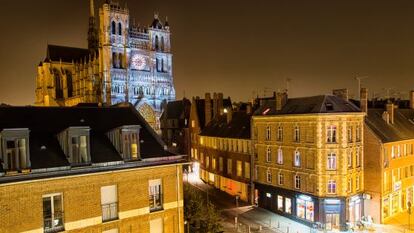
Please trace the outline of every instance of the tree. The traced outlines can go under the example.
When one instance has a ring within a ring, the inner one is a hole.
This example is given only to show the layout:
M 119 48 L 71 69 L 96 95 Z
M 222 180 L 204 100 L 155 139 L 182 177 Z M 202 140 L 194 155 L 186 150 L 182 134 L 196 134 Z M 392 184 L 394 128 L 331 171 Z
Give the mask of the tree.
M 211 202 L 207 202 L 204 197 L 200 192 L 200 191 L 189 185 L 187 183 L 184 187 L 184 211 L 185 219 L 189 225 L 189 232 L 193 233 L 218 233 L 222 232 L 222 227 L 220 223 L 221 220 L 219 211 L 215 207 Z

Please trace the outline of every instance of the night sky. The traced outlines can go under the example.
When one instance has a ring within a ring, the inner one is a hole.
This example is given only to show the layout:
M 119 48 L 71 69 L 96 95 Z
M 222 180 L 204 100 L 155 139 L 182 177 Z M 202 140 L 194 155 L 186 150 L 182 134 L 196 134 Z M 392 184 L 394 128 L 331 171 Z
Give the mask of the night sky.
M 163 19 L 168 14 L 172 34 L 173 66 L 177 98 L 203 95 L 207 91 L 223 92 L 225 96 L 229 95 L 235 100 L 247 100 L 258 94 L 270 95 L 273 90 L 284 88 L 286 78 L 292 79 L 289 96 L 303 96 L 330 93 L 333 88 L 349 88 L 351 93 L 355 93 L 357 86 L 354 76 L 369 76 L 363 83 L 370 91 L 370 95 L 375 92 L 384 94 L 384 88 L 391 88 L 404 94 L 414 87 L 414 1 L 393 1 L 328 0 L 324 1 L 268 0 L 245 1 L 241 0 L 216 0 L 212 1 L 178 0 L 131 0 L 127 2 L 131 16 L 143 25 L 151 24 L 154 11 L 158 11 Z M 80 47 L 86 47 L 89 0 L 37 0 L 35 1 L 3 1 L 0 17 L 0 102 L 19 105 L 33 104 L 35 87 L 36 67 L 45 56 L 47 43 Z M 103 1 L 95 1 L 100 6 Z

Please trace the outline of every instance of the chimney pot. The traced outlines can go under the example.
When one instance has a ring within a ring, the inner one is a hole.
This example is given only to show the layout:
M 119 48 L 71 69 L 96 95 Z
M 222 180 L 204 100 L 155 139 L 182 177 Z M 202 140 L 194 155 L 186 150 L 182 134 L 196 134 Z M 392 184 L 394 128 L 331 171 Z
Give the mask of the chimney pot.
M 211 97 L 210 93 L 206 93 L 205 96 L 205 125 L 206 125 L 211 121 L 212 117 L 212 110 L 211 101 Z
M 393 103 L 387 103 L 386 106 L 386 112 L 388 113 L 389 117 L 389 123 L 394 124 L 394 114 L 395 108 Z
M 284 106 L 287 102 L 288 98 L 287 93 L 286 91 L 282 92 L 277 92 L 276 95 L 276 111 L 280 111 Z
M 343 88 L 345 89 L 334 89 L 333 91 L 333 95 L 341 98 L 347 101 L 349 100 L 349 93 L 347 88 Z

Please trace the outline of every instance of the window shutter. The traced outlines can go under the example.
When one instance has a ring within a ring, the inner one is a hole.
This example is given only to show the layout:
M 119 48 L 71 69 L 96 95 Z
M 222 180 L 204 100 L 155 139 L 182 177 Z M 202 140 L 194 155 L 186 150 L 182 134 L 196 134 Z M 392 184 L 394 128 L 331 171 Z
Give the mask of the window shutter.
M 115 185 L 111 185 L 113 186 L 107 186 L 101 187 L 101 204 L 103 205 L 117 202 L 117 186 Z

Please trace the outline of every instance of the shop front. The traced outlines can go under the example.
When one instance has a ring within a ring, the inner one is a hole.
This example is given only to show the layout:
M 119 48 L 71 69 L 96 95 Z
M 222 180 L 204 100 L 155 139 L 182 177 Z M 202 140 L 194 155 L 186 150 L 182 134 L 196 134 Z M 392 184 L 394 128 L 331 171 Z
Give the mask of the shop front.
M 344 199 L 334 198 L 328 198 L 323 200 L 323 205 L 321 213 L 321 217 L 322 215 L 324 221 L 322 222 L 325 226 L 325 229 L 332 232 L 338 232 L 346 229 L 345 201 Z
M 348 207 L 348 212 L 349 216 L 348 220 L 351 225 L 355 225 L 356 222 L 361 221 L 361 219 L 363 215 L 363 195 L 356 195 L 349 198 Z

